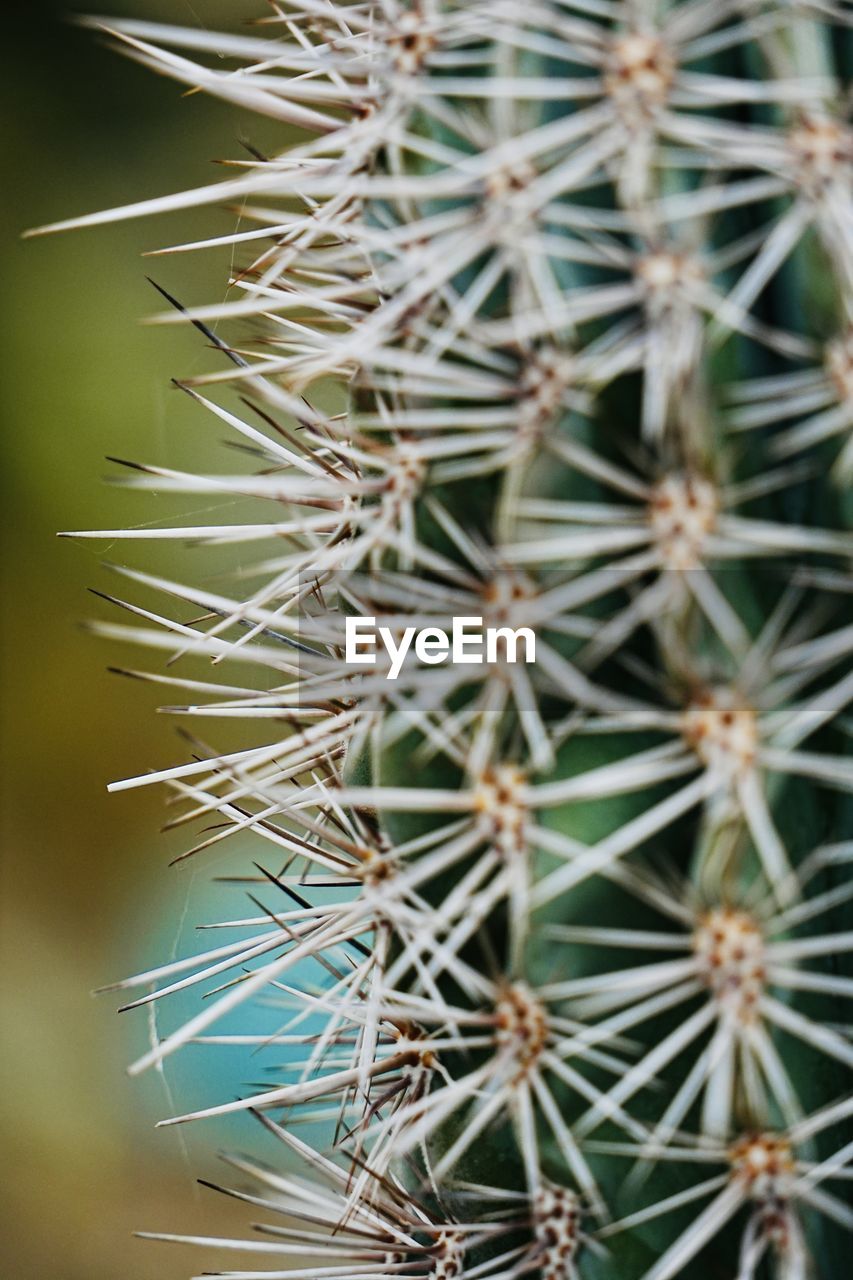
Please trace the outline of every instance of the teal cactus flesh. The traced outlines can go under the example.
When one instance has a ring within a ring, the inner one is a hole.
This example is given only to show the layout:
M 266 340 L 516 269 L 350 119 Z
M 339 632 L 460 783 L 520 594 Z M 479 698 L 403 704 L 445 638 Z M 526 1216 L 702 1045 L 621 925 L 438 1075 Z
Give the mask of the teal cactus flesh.
M 851 1164 L 851 757 L 853 537 L 853 130 L 849 121 L 853 7 L 845 0 L 286 0 L 237 35 L 130 20 L 104 22 L 121 52 L 164 75 L 266 117 L 281 131 L 277 153 L 248 152 L 223 182 L 47 227 L 45 231 L 215 203 L 240 208 L 234 234 L 170 246 L 175 254 L 231 245 L 233 277 L 211 280 L 211 302 L 158 317 L 200 329 L 220 364 L 178 386 L 239 446 L 213 475 L 134 463 L 127 486 L 222 501 L 223 519 L 75 534 L 198 543 L 205 568 L 186 580 L 123 569 L 161 608 L 119 600 L 135 624 L 98 623 L 105 635 L 149 646 L 164 662 L 149 675 L 185 700 L 175 711 L 215 725 L 188 759 L 114 785 L 164 784 L 199 835 L 186 854 L 246 847 L 248 898 L 203 949 L 123 981 L 132 1008 L 199 999 L 131 1068 L 156 1067 L 191 1044 L 227 1044 L 266 1068 L 262 1085 L 166 1119 L 168 1125 L 235 1113 L 276 1140 L 279 1163 L 239 1157 L 233 1190 L 263 1214 L 259 1232 L 217 1242 L 233 1277 L 541 1277 L 545 1280 L 676 1280 L 693 1272 L 728 1280 L 836 1280 L 849 1249 Z M 382 651 L 345 660 L 345 616 L 369 617 L 395 644 L 422 632 L 434 647 L 390 672 Z M 452 618 L 473 619 L 506 634 L 479 664 L 432 658 Z M 536 662 L 513 662 L 506 633 L 535 632 Z M 251 745 L 232 746 L 224 732 L 235 718 L 252 732 Z

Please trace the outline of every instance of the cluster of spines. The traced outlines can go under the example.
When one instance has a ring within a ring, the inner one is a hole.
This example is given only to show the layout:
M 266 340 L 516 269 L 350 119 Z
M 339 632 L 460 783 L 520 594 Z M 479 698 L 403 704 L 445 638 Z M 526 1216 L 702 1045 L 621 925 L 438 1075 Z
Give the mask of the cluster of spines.
M 829 457 L 818 513 L 840 507 L 852 449 L 853 141 L 832 56 L 851 26 L 849 4 L 734 0 L 533 0 L 324 3 L 276 4 L 257 35 L 231 37 L 122 21 L 113 32 L 130 57 L 297 130 L 286 149 L 215 186 L 76 221 L 92 222 L 215 201 L 240 202 L 241 227 L 224 241 L 259 254 L 234 277 L 227 301 L 160 317 L 194 323 L 228 361 L 223 370 L 179 385 L 238 435 L 252 463 L 239 474 L 196 475 L 139 465 L 126 483 L 160 491 L 261 499 L 272 506 L 267 521 L 103 531 L 98 536 L 259 543 L 265 551 L 229 591 L 124 571 L 203 613 L 199 624 L 123 602 L 145 625 L 100 628 L 193 660 L 248 664 L 262 679 L 155 678 L 189 694 L 181 714 L 272 722 L 262 745 L 219 755 L 197 741 L 194 760 L 117 785 L 165 782 L 206 830 L 187 857 L 246 831 L 267 843 L 260 914 L 221 923 L 240 938 L 137 976 L 138 1006 L 194 986 L 212 990 L 196 1014 L 151 1047 L 136 1068 L 157 1064 L 191 1041 L 286 1050 L 280 1085 L 175 1120 L 253 1110 L 317 1179 L 243 1163 L 263 1207 L 321 1224 L 309 1270 L 289 1228 L 269 1227 L 279 1244 L 225 1243 L 288 1259 L 242 1275 L 350 1275 L 590 1277 L 607 1248 L 625 1280 L 674 1278 L 745 1209 L 737 1276 L 751 1280 L 767 1256 L 785 1280 L 808 1275 L 811 1222 L 852 1223 L 836 1187 L 850 1176 L 847 1145 L 814 1154 L 853 1102 L 800 1097 L 798 1058 L 853 1067 L 848 1030 L 808 1010 L 850 996 L 850 979 L 819 966 L 853 942 L 832 923 L 849 898 L 850 842 L 793 847 L 776 814 L 784 779 L 801 777 L 820 792 L 853 789 L 850 759 L 810 744 L 830 726 L 843 736 L 853 636 L 840 614 L 850 590 L 851 533 L 789 517 Z M 351 609 L 400 626 L 470 614 L 537 628 L 537 665 L 412 669 L 391 687 L 382 670 L 343 664 L 334 619 Z M 797 253 L 822 254 L 836 334 L 784 322 L 766 301 Z M 284 1011 L 280 1027 L 229 1033 L 228 1016 L 262 998 Z M 631 1252 L 619 1244 L 706 1197 L 693 1222 Z M 713 1167 L 684 1192 L 655 1191 L 660 1169 Z M 751 592 L 749 567 L 771 563 L 787 586 Z M 225 407 L 197 388 L 223 382 L 242 393 L 242 408 Z M 326 1133 L 331 1152 L 321 1155 L 292 1134 L 298 1123 Z M 346 406 L 326 409 L 333 386 L 348 388 Z M 628 1182 L 609 1171 L 625 1156 L 635 1161 Z

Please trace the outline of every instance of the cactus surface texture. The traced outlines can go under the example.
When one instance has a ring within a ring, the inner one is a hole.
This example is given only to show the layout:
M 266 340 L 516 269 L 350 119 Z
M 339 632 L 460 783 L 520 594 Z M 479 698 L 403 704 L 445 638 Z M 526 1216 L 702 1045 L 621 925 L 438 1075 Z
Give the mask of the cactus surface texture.
M 161 321 L 196 326 L 214 368 L 177 384 L 227 444 L 218 469 L 197 474 L 136 462 L 122 473 L 128 487 L 179 496 L 211 517 L 73 535 L 192 543 L 186 576 L 119 569 L 133 585 L 112 602 L 132 615 L 99 630 L 154 651 L 148 672 L 198 725 L 177 763 L 113 785 L 163 784 L 193 835 L 185 853 L 201 871 L 225 846 L 238 856 L 232 909 L 196 950 L 119 984 L 160 1028 L 134 1072 L 190 1051 L 206 1106 L 167 1125 L 242 1112 L 247 1155 L 232 1156 L 222 1190 L 249 1203 L 245 1237 L 211 1242 L 226 1276 L 353 1280 L 677 1280 L 840 1280 L 850 1261 L 853 1112 L 851 732 L 853 692 L 853 130 L 849 124 L 853 6 L 845 0 L 273 0 L 236 34 L 132 20 L 93 20 L 130 59 L 265 118 L 278 147 L 247 146 L 214 184 L 54 225 L 45 231 L 210 204 L 237 210 L 233 234 L 170 246 L 171 255 L 230 247 L 231 278 L 214 277 L 204 306 L 167 301 Z M 346 656 L 347 618 L 372 619 L 393 641 L 474 618 L 498 636 L 487 661 L 405 660 L 393 677 L 388 648 Z M 229 1045 L 245 1085 L 238 1099 L 220 1094 L 203 1045 Z M 510 631 L 535 635 L 535 661 L 512 660 Z M 170 257 L 168 287 L 180 295 L 180 258 Z

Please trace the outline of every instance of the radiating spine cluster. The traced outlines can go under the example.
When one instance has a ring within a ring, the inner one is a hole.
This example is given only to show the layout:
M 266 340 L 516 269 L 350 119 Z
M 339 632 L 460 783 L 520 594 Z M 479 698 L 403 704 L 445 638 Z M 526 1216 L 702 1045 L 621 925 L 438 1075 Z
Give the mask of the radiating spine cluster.
M 189 1044 L 226 1044 L 260 1057 L 267 1083 L 164 1124 L 250 1111 L 280 1144 L 281 1167 L 235 1158 L 249 1189 L 232 1193 L 273 1215 L 258 1238 L 196 1242 L 254 1256 L 235 1276 L 671 1280 L 700 1265 L 736 1280 L 829 1280 L 841 1272 L 851 1158 L 850 915 L 851 669 L 853 399 L 853 131 L 847 119 L 853 9 L 840 0 L 283 0 L 239 36 L 130 20 L 98 22 L 130 58 L 280 124 L 281 151 L 249 154 L 226 181 L 47 229 L 222 202 L 241 211 L 235 233 L 162 251 L 172 255 L 228 243 L 236 261 L 226 300 L 190 309 L 172 301 L 160 321 L 195 324 L 221 361 L 214 372 L 178 383 L 242 449 L 243 467 L 208 475 L 134 463 L 123 482 L 137 489 L 222 499 L 225 521 L 88 532 L 82 536 L 240 547 L 239 570 L 189 584 L 126 567 L 127 578 L 174 601 L 181 616 L 117 599 L 134 624 L 98 623 L 105 635 L 148 645 L 173 661 L 150 677 L 186 699 L 180 715 L 256 723 L 257 744 L 221 752 L 194 738 L 192 759 L 115 785 L 165 784 L 201 835 L 184 857 L 250 838 L 250 912 L 216 924 L 227 940 L 124 981 L 133 1006 L 168 1006 L 172 993 L 199 992 L 198 1009 L 157 1038 L 133 1069 L 158 1065 Z M 393 683 L 380 662 L 346 663 L 340 638 L 346 613 L 372 617 L 393 635 L 463 616 L 536 631 L 536 663 L 407 664 Z

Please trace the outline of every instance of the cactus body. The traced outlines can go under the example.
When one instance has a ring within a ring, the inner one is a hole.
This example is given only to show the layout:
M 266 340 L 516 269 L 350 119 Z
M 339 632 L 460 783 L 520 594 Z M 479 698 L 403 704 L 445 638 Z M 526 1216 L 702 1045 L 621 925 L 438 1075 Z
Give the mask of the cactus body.
M 169 1124 L 240 1111 L 279 1141 L 280 1167 L 241 1158 L 238 1190 L 265 1214 L 260 1236 L 222 1242 L 243 1277 L 517 1277 L 672 1280 L 692 1271 L 727 1280 L 832 1280 L 842 1272 L 850 1212 L 850 857 L 851 556 L 849 481 L 853 466 L 853 135 L 846 118 L 852 8 L 845 0 L 420 0 L 287 0 L 240 36 L 125 21 L 110 25 L 121 49 L 158 72 L 281 122 L 281 153 L 249 156 L 220 184 L 87 218 L 78 224 L 214 202 L 240 207 L 228 297 L 162 319 L 195 324 L 218 351 L 216 371 L 179 384 L 243 449 L 239 466 L 204 476 L 139 464 L 125 481 L 134 488 L 244 500 L 246 516 L 191 527 L 108 530 L 109 538 L 165 537 L 238 547 L 240 572 L 186 583 L 125 570 L 181 608 L 141 609 L 128 637 L 185 661 L 155 676 L 186 696 L 185 715 L 256 723 L 253 746 L 195 747 L 193 759 L 118 785 L 164 782 L 203 829 L 193 855 L 247 834 L 253 840 L 252 907 L 235 911 L 227 941 L 128 980 L 143 1005 L 188 988 L 207 998 L 134 1065 L 140 1071 L 195 1043 L 228 1043 L 263 1057 L 271 1082 Z M 536 633 L 536 662 L 512 662 L 505 638 L 484 663 L 406 662 L 392 681 L 382 660 L 347 663 L 341 634 L 347 614 L 374 618 L 395 639 L 466 618 Z

